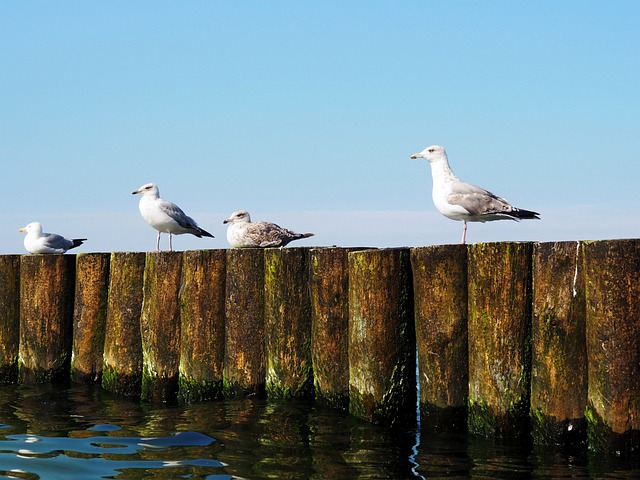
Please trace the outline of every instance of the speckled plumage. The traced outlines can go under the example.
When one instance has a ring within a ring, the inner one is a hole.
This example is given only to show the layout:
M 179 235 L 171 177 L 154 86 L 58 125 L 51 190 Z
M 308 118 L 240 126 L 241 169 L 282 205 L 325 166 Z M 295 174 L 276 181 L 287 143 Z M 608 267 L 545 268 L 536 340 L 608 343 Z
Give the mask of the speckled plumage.
M 290 230 L 269 222 L 252 222 L 249 213 L 243 210 L 235 212 L 227 219 L 223 223 L 230 224 L 227 231 L 227 239 L 233 248 L 268 247 L 283 247 L 292 241 L 309 237 L 315 235 L 312 233 L 296 233 Z

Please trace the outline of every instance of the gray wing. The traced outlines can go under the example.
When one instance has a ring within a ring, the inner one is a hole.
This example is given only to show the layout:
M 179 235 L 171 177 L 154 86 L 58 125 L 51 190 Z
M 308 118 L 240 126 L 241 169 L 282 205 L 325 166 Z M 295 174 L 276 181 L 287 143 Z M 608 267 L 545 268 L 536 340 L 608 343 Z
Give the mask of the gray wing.
M 45 247 L 55 251 L 55 253 L 63 253 L 69 249 L 73 246 L 73 242 L 57 234 L 46 234 L 43 236 Z
M 475 215 L 479 216 L 511 212 L 515 209 L 504 199 L 480 187 L 467 183 L 458 181 L 453 184 L 451 191 L 448 197 L 448 203 L 458 205 L 468 211 L 471 215 Z
M 159 208 L 165 213 L 178 223 L 181 227 L 186 228 L 198 228 L 197 223 L 190 217 L 186 215 L 182 209 L 173 203 L 162 199 L 158 203 Z

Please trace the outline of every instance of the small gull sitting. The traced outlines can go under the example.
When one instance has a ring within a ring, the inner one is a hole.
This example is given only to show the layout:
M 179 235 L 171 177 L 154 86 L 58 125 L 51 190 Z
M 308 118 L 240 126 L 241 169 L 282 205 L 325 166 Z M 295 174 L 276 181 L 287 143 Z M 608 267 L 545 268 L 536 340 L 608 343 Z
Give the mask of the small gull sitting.
M 313 233 L 297 233 L 269 222 L 252 222 L 249 213 L 243 210 L 235 212 L 227 219 L 222 222 L 225 224 L 230 223 L 227 232 L 227 241 L 235 248 L 264 247 L 283 247 L 292 241 L 307 238 L 313 236 Z
M 24 239 L 24 246 L 29 253 L 36 254 L 60 254 L 84 244 L 82 243 L 88 239 L 69 239 L 57 234 L 43 232 L 42 225 L 38 222 L 33 222 L 18 230 L 21 232 L 26 232 L 27 234 Z
M 157 238 L 156 251 L 160 251 L 160 236 L 162 232 L 169 234 L 169 238 L 170 250 L 173 251 L 172 242 L 172 235 L 176 235 L 188 233 L 200 238 L 204 236 L 213 238 L 213 235 L 199 227 L 193 219 L 185 214 L 181 208 L 174 204 L 166 200 L 159 198 L 159 191 L 157 185 L 153 183 L 147 183 L 131 193 L 134 194 L 142 194 L 139 204 L 139 209 L 142 216 L 149 225 L 158 231 Z
M 430 162 L 433 181 L 432 197 L 437 210 L 449 219 L 463 221 L 463 231 L 461 245 L 466 243 L 467 221 L 480 222 L 507 219 L 519 221 L 521 219 L 539 219 L 539 213 L 517 208 L 511 205 L 504 199 L 484 189 L 462 181 L 451 170 L 445 150 L 442 146 L 433 145 L 416 154 L 411 155 L 411 159 L 424 158 Z

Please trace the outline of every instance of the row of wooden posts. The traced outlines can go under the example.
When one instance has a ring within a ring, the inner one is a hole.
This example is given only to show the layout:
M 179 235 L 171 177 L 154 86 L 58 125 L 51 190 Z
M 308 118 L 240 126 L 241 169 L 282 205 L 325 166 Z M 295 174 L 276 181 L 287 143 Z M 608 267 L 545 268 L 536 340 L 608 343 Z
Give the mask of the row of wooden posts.
M 640 444 L 640 240 L 605 241 L 542 243 L 499 243 L 382 249 L 326 248 L 243 249 L 148 253 L 117 252 L 70 255 L 0 255 L 0 379 L 3 383 L 64 381 L 99 382 L 108 391 L 149 401 L 199 401 L 250 394 L 266 394 L 272 398 L 313 398 L 371 421 L 392 425 L 415 422 L 418 403 L 422 428 L 465 430 L 481 435 L 507 437 L 532 434 L 537 443 L 580 442 L 597 451 L 637 451 Z

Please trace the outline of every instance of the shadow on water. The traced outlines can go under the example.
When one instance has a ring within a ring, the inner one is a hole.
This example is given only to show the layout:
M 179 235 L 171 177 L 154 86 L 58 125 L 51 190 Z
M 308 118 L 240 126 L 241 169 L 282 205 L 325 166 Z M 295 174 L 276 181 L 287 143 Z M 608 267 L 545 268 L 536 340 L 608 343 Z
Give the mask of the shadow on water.
M 480 479 L 639 478 L 640 468 L 615 461 L 600 461 L 558 452 L 533 452 L 528 445 L 506 444 L 458 435 L 379 427 L 317 405 L 298 402 L 275 403 L 256 399 L 247 399 L 178 406 L 147 405 L 115 397 L 96 387 L 0 386 L 0 478 L 41 479 L 49 480 L 79 478 L 86 480 L 104 478 L 131 479 L 269 479 L 389 479 L 476 478 Z

